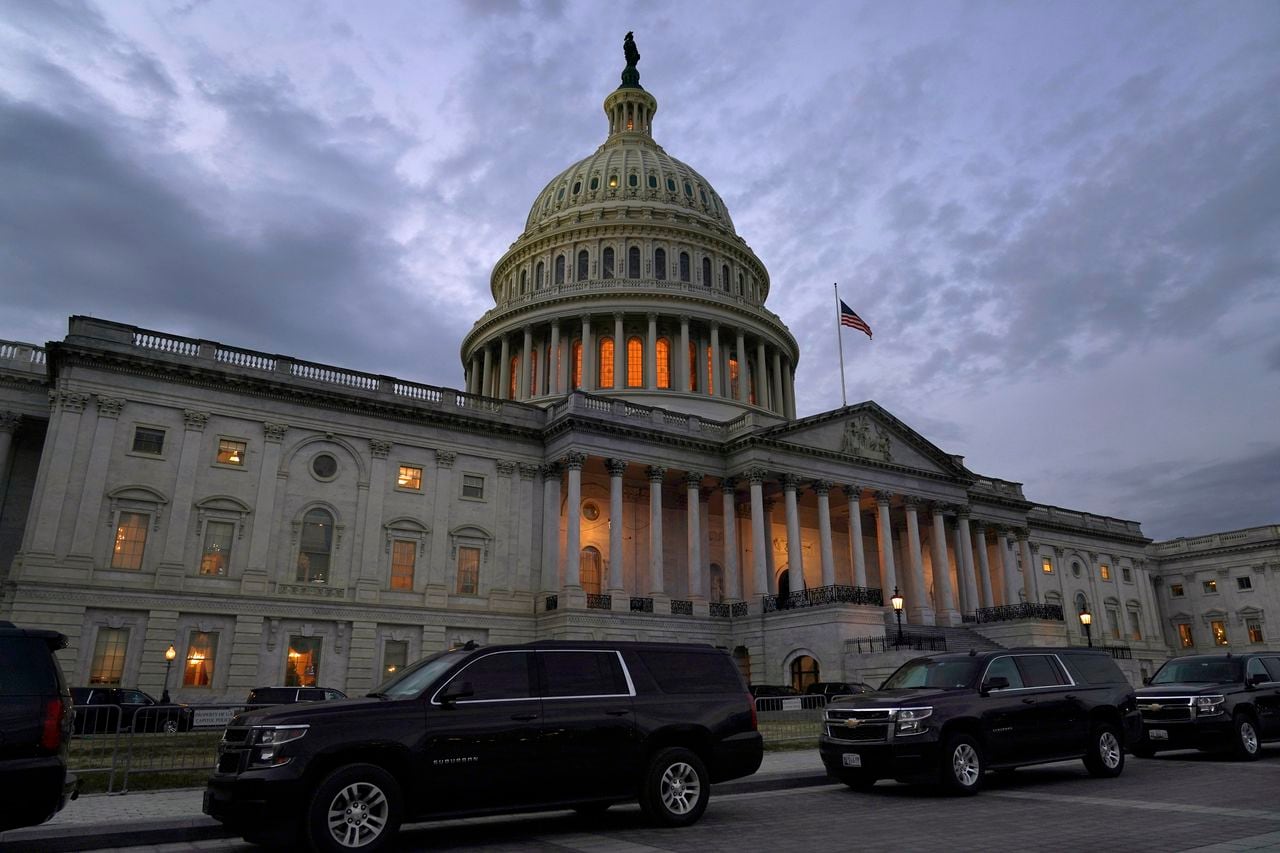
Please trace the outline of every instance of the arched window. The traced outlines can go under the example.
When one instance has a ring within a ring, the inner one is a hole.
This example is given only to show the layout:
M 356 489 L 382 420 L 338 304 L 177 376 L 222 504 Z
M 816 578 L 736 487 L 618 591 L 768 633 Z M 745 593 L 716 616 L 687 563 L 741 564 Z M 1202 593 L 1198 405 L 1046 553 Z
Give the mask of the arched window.
M 628 251 L 628 277 L 634 279 L 639 279 L 641 270 L 640 248 L 633 246 Z
M 711 563 L 709 570 L 709 581 L 710 601 L 714 603 L 720 603 L 724 601 L 725 597 L 725 581 L 723 568 L 718 563 Z
M 558 255 L 555 260 L 554 275 L 554 283 L 557 285 L 563 284 L 565 280 L 565 268 L 566 264 L 564 255 Z
M 790 668 L 791 682 L 792 686 L 803 694 L 808 686 L 820 680 L 820 670 L 818 662 L 813 658 L 806 655 L 801 655 L 792 661 Z
M 742 297 L 745 293 L 745 282 L 743 273 L 739 273 L 737 279 L 737 295 Z
M 670 339 L 661 336 L 656 343 L 656 383 L 658 388 L 667 389 L 671 388 L 671 366 L 670 362 L 671 348 Z
M 589 595 L 599 595 L 601 591 L 601 574 L 602 562 L 600 550 L 593 546 L 587 546 L 580 551 L 580 583 L 584 592 Z
M 574 341 L 572 352 L 572 387 L 576 389 L 581 387 L 582 371 L 582 341 L 579 339 Z
M 579 251 L 577 258 L 577 281 L 586 281 L 588 276 L 589 266 L 589 252 L 584 249 Z
M 527 291 L 527 270 L 522 270 L 520 274 L 520 287 L 519 291 L 520 295 L 524 295 Z
M 615 354 L 613 337 L 605 336 L 600 339 L 599 348 L 599 363 L 598 384 L 600 388 L 614 388 L 614 362 Z
M 612 279 L 614 276 L 614 251 L 612 247 L 607 247 L 603 250 L 602 257 L 602 268 L 601 275 L 603 279 Z
M 529 397 L 537 396 L 539 392 L 538 379 L 539 354 L 537 348 L 532 348 L 531 353 L 529 367 Z
M 730 276 L 729 267 L 726 265 L 722 265 L 722 287 L 725 292 L 730 292 Z
M 644 383 L 644 346 L 640 337 L 632 336 L 627 341 L 627 362 L 626 367 L 627 387 L 642 387 Z
M 509 389 L 508 398 L 513 400 L 517 398 L 518 382 L 519 356 L 512 356 L 509 365 L 509 375 L 508 379 Z
M 696 343 L 690 340 L 688 354 L 689 376 L 689 386 L 691 391 L 698 391 L 698 386 L 697 366 L 698 364 Z
M 333 542 L 334 520 L 332 514 L 323 509 L 315 508 L 307 512 L 302 521 L 296 571 L 297 582 L 324 584 L 329 583 Z
M 544 263 L 540 261 L 536 264 L 535 273 L 535 290 L 541 290 L 544 283 Z
M 712 283 L 711 263 L 710 259 L 704 257 L 702 260 L 702 282 L 704 286 L 710 287 Z
M 1087 600 L 1083 592 L 1077 592 L 1075 599 L 1075 612 L 1074 617 L 1069 616 L 1068 618 L 1074 618 L 1079 630 L 1080 636 L 1086 636 L 1085 626 L 1077 616 L 1088 609 Z
M 661 248 L 656 248 L 654 254 L 654 278 L 657 280 L 666 280 L 666 254 L 665 250 Z
M 682 251 L 679 256 L 679 273 L 680 281 L 685 282 L 689 282 L 691 277 L 690 262 L 690 258 L 688 253 Z

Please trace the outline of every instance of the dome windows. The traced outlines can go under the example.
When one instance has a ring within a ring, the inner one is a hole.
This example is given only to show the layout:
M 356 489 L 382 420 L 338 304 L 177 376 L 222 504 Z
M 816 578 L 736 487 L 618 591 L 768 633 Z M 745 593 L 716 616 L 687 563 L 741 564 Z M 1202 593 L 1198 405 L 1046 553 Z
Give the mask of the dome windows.
M 535 289 L 540 291 L 543 287 L 544 281 L 544 263 L 540 261 L 536 264 L 535 273 Z
M 691 280 L 690 257 L 688 253 L 681 251 L 679 257 L 679 274 L 681 282 L 688 282 Z
M 602 251 L 601 272 L 601 279 L 612 279 L 614 276 L 614 265 L 615 255 L 612 247 L 607 247 Z
M 644 345 L 642 339 L 636 335 L 628 339 L 626 345 L 627 361 L 626 368 L 626 383 L 628 388 L 638 388 L 644 385 L 644 368 L 643 357 Z
M 590 190 L 594 191 L 599 188 L 599 176 L 592 176 L 589 186 Z
M 670 355 L 671 343 L 667 337 L 659 337 L 656 343 L 656 386 L 661 389 L 669 389 L 671 385 Z
M 599 362 L 598 385 L 602 388 L 612 389 L 614 385 L 614 363 L 615 355 L 613 337 L 606 336 L 601 338 L 599 345 Z
M 708 197 L 706 192 L 704 188 L 699 188 L 699 193 L 701 201 L 704 207 L 709 207 Z
M 704 257 L 702 260 L 702 285 L 709 287 L 712 285 L 712 281 L 711 262 L 709 258 Z
M 667 178 L 666 185 L 668 192 L 674 193 L 677 191 L 676 182 L 671 178 Z
M 565 269 L 566 265 L 565 256 L 562 254 L 556 256 L 554 271 L 554 284 L 559 285 L 564 284 L 565 278 Z
M 627 274 L 628 278 L 635 279 L 640 278 L 641 269 L 640 248 L 633 246 L 628 250 L 628 261 Z
M 693 195 L 693 189 L 691 184 L 686 180 L 683 185 L 684 191 L 686 196 L 692 199 Z
M 656 248 L 654 254 L 654 278 L 657 280 L 666 280 L 666 251 L 662 248 Z
M 730 274 L 728 265 L 722 265 L 722 272 L 721 281 L 722 289 L 726 292 L 730 292 Z
M 619 185 L 619 178 L 617 174 L 610 174 L 608 181 L 608 187 L 611 189 L 616 189 Z
M 631 173 L 628 177 L 628 186 L 632 188 L 637 188 L 639 184 L 639 178 L 637 174 Z
M 557 194 L 557 201 L 563 200 L 565 193 L 565 188 L 561 187 Z
M 583 281 L 587 280 L 589 268 L 589 254 L 587 250 L 583 249 L 578 252 L 577 259 L 577 281 Z
M 572 190 L 572 194 L 576 196 L 580 192 L 581 188 L 581 180 L 576 180 L 573 185 Z
M 658 179 L 656 175 L 652 173 L 648 175 L 648 187 L 651 189 L 658 189 Z
M 527 279 L 528 275 L 527 270 L 522 270 L 520 274 L 520 283 L 519 292 L 521 296 L 525 295 L 527 291 Z

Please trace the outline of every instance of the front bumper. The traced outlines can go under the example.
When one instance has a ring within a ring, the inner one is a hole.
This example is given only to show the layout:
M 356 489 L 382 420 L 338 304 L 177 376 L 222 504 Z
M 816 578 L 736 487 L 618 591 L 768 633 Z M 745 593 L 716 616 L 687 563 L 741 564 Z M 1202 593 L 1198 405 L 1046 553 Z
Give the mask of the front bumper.
M 235 829 L 241 830 L 271 827 L 297 818 L 303 802 L 303 787 L 299 779 L 268 775 L 271 771 L 240 774 L 215 774 L 209 778 L 203 800 L 202 812 Z
M 1201 718 L 1190 721 L 1164 722 L 1156 721 L 1142 723 L 1142 737 L 1136 743 L 1140 747 L 1157 751 L 1194 748 L 1207 749 L 1222 748 L 1229 744 L 1233 734 L 1231 718 L 1224 714 L 1216 718 Z M 1164 732 L 1165 737 L 1159 737 L 1158 732 Z M 1151 736 L 1154 730 L 1158 736 Z
M 867 777 L 890 778 L 908 781 L 935 776 L 939 766 L 939 745 L 935 734 L 931 731 L 916 736 L 899 738 L 886 742 L 854 742 L 836 739 L 824 734 L 819 738 L 819 752 L 828 775 L 837 776 L 842 772 L 856 771 Z M 845 755 L 857 755 L 857 766 L 849 766 Z

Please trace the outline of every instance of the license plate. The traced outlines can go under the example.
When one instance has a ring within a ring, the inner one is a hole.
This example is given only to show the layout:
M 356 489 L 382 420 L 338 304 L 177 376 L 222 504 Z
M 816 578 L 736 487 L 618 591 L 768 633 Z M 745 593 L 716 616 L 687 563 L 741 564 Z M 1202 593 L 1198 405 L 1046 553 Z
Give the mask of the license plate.
M 861 755 L 854 753 L 845 753 L 842 757 L 843 766 L 848 767 L 862 767 Z
M 1148 738 L 1151 740 L 1168 740 L 1168 734 L 1167 730 L 1159 729 L 1152 729 L 1148 731 Z

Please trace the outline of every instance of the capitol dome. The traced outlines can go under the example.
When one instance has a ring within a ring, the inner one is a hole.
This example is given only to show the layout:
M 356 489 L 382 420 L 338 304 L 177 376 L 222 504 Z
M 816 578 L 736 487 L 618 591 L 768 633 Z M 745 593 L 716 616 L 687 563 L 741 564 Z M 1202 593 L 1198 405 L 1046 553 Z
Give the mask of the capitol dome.
M 737 233 L 723 199 L 702 175 L 664 150 L 652 137 L 657 100 L 640 85 L 633 42 L 631 48 L 621 86 L 604 99 L 609 135 L 595 152 L 570 166 L 548 182 L 532 203 L 524 230 L 495 266 L 490 280 L 495 306 L 479 319 L 464 339 L 461 352 L 468 393 L 547 404 L 575 390 L 726 420 L 748 411 L 794 418 L 793 376 L 799 353 L 796 342 L 779 317 L 763 307 L 771 286 L 765 266 Z

